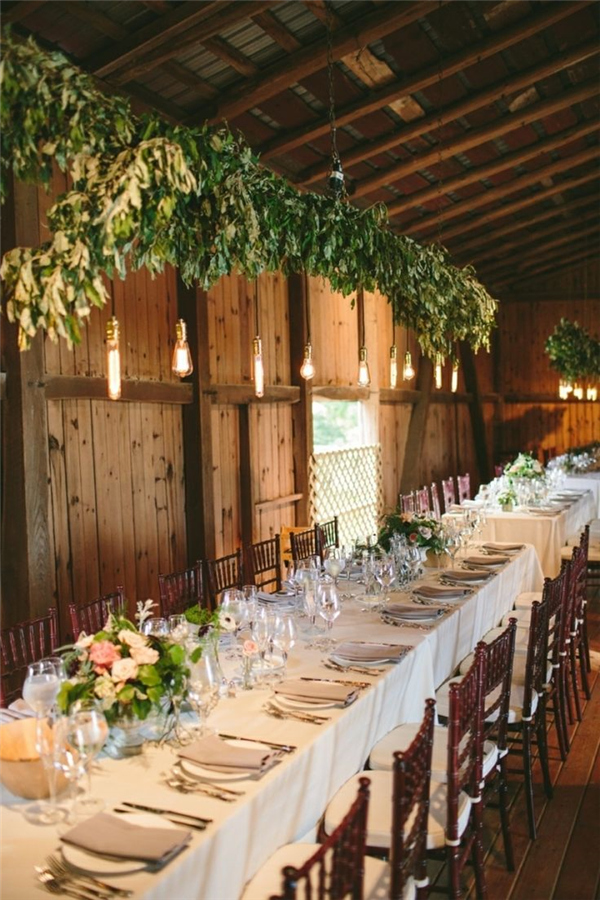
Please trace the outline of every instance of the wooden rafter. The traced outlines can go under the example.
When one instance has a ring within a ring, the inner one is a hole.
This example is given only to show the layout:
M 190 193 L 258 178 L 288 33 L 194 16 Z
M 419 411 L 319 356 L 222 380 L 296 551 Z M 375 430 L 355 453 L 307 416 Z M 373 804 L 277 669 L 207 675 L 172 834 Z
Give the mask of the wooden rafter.
M 277 19 L 270 10 L 267 10 L 252 16 L 252 20 L 274 41 L 289 53 L 295 52 L 302 46 L 299 40 L 284 26 Z
M 534 215 L 528 215 L 526 219 L 520 220 L 513 219 L 505 225 L 495 227 L 493 232 L 485 231 L 466 241 L 451 241 L 452 252 L 462 258 L 469 252 L 474 249 L 486 248 L 488 244 L 493 245 L 500 238 L 506 235 L 514 235 L 515 232 L 564 215 L 570 216 L 575 211 L 590 204 L 595 203 L 597 208 L 600 204 L 600 197 L 587 195 L 582 197 L 563 202 Z
M 200 41 L 204 47 L 245 77 L 252 77 L 258 72 L 258 67 L 246 56 L 237 49 L 218 36 L 210 38 L 204 38 Z
M 539 156 L 561 148 L 598 130 L 599 124 L 598 119 L 584 121 L 544 139 L 537 140 L 523 148 L 500 156 L 491 162 L 480 166 L 473 167 L 455 176 L 436 183 L 422 190 L 411 193 L 404 199 L 387 204 L 388 212 L 391 216 L 414 208 L 438 197 L 441 191 L 444 194 L 463 188 L 468 185 L 514 167 Z
M 554 3 L 542 13 L 529 16 L 524 20 L 465 49 L 441 61 L 443 76 L 447 78 L 482 60 L 494 55 L 552 25 L 587 5 L 588 0 L 581 3 Z M 436 63 L 405 79 L 368 94 L 336 110 L 336 122 L 339 127 L 386 106 L 391 101 L 426 88 L 440 81 L 440 63 Z M 283 136 L 278 136 L 258 148 L 262 158 L 267 159 L 302 145 L 328 132 L 330 126 L 328 116 L 322 116 L 311 124 L 287 131 Z
M 7 11 L 2 10 L 2 22 L 3 26 L 10 24 L 15 24 L 28 16 L 37 10 L 46 0 L 22 0 L 22 2 L 15 3 L 12 8 Z
M 324 38 L 300 49 L 283 60 L 265 68 L 256 78 L 223 94 L 215 110 L 210 112 L 209 120 L 213 122 L 223 119 L 232 119 L 263 101 L 280 93 L 304 77 L 325 67 L 327 59 L 327 40 Z M 348 53 L 382 37 L 425 16 L 440 5 L 430 0 L 421 0 L 421 2 L 390 4 L 339 29 L 332 37 L 332 55 L 337 59 Z
M 475 210 L 527 188 L 547 178 L 561 173 L 598 157 L 599 149 L 596 144 L 568 156 L 551 162 L 534 170 L 515 175 L 511 180 L 493 188 L 485 190 L 467 200 L 462 200 L 455 203 L 438 213 L 427 216 L 425 223 L 420 219 L 405 225 L 407 229 L 412 231 L 413 223 L 418 234 L 427 233 L 441 224 Z
M 353 149 L 344 151 L 343 163 L 346 168 L 386 151 L 398 147 L 400 143 L 406 142 L 444 126 L 485 106 L 490 105 L 549 76 L 574 65 L 599 52 L 597 40 L 592 40 L 564 53 L 553 56 L 542 63 L 497 82 L 487 89 L 472 93 L 467 98 L 440 108 L 421 118 L 395 129 L 377 140 L 362 143 Z M 309 185 L 323 178 L 323 166 L 321 162 L 302 170 L 296 177 L 296 182 Z
M 581 101 L 598 95 L 598 85 L 596 77 L 557 95 L 534 103 L 530 106 L 505 115 L 484 127 L 463 133 L 453 140 L 443 143 L 438 143 L 426 152 L 421 152 L 388 168 L 358 182 L 354 191 L 354 197 L 367 195 L 382 185 L 394 183 L 417 170 L 425 169 L 428 165 L 437 163 L 485 143 L 502 137 L 506 134 Z
M 596 249 L 585 248 L 580 251 L 576 251 L 566 247 L 561 253 L 553 254 L 553 259 L 546 264 L 541 263 L 537 265 L 531 271 L 523 272 L 512 272 L 503 279 L 494 280 L 494 284 L 498 286 L 506 285 L 526 281 L 543 273 L 547 275 L 567 268 L 571 268 L 574 264 L 589 260 L 598 260 L 598 254 Z
M 552 240 L 535 239 L 531 242 L 524 242 L 523 246 L 518 255 L 492 265 L 481 267 L 485 277 L 504 276 L 513 271 L 519 272 L 531 263 L 540 259 L 547 260 L 549 254 L 553 253 L 557 248 L 572 244 L 593 235 L 598 237 L 598 224 L 596 220 L 590 225 L 583 227 L 573 226 L 567 232 Z

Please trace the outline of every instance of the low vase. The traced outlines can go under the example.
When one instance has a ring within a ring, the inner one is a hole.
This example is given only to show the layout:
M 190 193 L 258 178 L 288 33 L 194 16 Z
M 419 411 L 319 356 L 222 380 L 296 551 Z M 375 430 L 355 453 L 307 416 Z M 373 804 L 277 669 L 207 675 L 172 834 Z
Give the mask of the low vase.
M 450 557 L 448 553 L 444 552 L 437 553 L 429 547 L 426 552 L 426 557 L 423 564 L 427 567 L 440 568 L 447 568 L 450 562 Z
M 111 756 L 118 758 L 127 758 L 141 754 L 144 748 L 145 738 L 142 733 L 145 722 L 133 716 L 120 716 L 110 727 L 109 752 Z

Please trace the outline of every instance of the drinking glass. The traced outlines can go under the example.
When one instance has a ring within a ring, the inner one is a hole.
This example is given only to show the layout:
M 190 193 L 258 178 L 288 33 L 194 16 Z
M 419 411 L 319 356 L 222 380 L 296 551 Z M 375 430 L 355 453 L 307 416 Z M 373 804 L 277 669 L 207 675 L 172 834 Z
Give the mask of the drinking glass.
M 147 619 L 142 623 L 141 632 L 146 635 L 161 638 L 167 637 L 169 634 L 169 623 L 167 619 L 162 617 L 152 617 Z
M 220 611 L 230 616 L 233 621 L 235 628 L 234 632 L 235 644 L 231 650 L 226 655 L 226 659 L 238 659 L 241 655 L 241 648 L 238 646 L 237 641 L 241 630 L 248 620 L 248 608 L 243 591 L 236 589 L 229 589 L 224 591 L 222 597 L 220 605 Z
M 246 606 L 246 613 L 245 622 L 251 627 L 253 621 L 258 607 L 258 590 L 256 585 L 244 585 L 242 589 Z
M 60 665 L 57 672 L 57 665 L 53 659 L 47 658 L 31 664 L 28 668 L 22 691 L 23 698 L 35 713 L 36 719 L 36 748 L 48 777 L 49 801 L 40 800 L 27 808 L 26 815 L 29 820 L 38 824 L 53 824 L 64 818 L 64 812 L 56 804 L 56 778 L 57 774 L 52 762 L 52 724 L 49 718 L 55 705 L 64 671 L 63 660 L 57 657 Z
M 91 770 L 93 762 L 102 749 L 108 737 L 109 731 L 105 715 L 97 705 L 88 705 L 82 704 L 74 707 L 70 713 L 66 722 L 66 742 L 77 759 L 81 770 L 86 774 L 86 786 L 84 790 L 84 796 L 75 801 L 74 808 L 75 815 L 90 816 L 104 808 L 105 802 L 99 798 L 93 797 L 91 793 Z
M 331 648 L 335 643 L 331 636 L 331 632 L 334 620 L 340 615 L 340 604 L 338 592 L 335 583 L 331 582 L 323 582 L 318 585 L 317 596 L 317 607 L 319 615 L 324 619 L 327 624 L 327 637 L 319 640 L 318 644 L 320 648 L 326 650 Z
M 188 681 L 188 699 L 198 718 L 198 724 L 194 730 L 199 737 L 211 732 L 206 723 L 209 714 L 218 702 L 220 694 L 221 676 L 215 655 L 209 645 L 204 645 L 200 659 L 196 663 L 190 663 L 190 673 Z
M 396 575 L 395 564 L 392 557 L 384 557 L 376 562 L 374 569 L 374 574 L 382 589 L 382 595 L 381 606 L 384 608 L 387 600 L 387 591 L 394 580 Z
M 292 616 L 277 615 L 274 620 L 272 636 L 274 645 L 280 649 L 283 655 L 284 665 L 287 665 L 287 661 L 289 650 L 295 645 L 297 637 L 297 628 L 295 620 Z
M 258 647 L 260 662 L 260 669 L 263 674 L 266 667 L 265 654 L 270 647 L 273 631 L 274 621 L 267 611 L 264 607 L 259 607 L 253 620 L 251 631 L 252 638 Z
M 168 621 L 170 639 L 175 643 L 180 644 L 184 644 L 188 638 L 189 634 L 189 623 L 184 614 L 176 614 L 174 615 L 170 615 Z
M 325 570 L 328 575 L 333 578 L 335 584 L 337 585 L 337 580 L 341 572 L 344 570 L 346 562 L 344 557 L 338 548 L 331 548 L 325 560 L 324 565 Z
M 419 575 L 421 564 L 421 549 L 415 544 L 409 544 L 407 551 L 407 564 L 409 568 L 409 580 L 413 582 L 419 577 Z

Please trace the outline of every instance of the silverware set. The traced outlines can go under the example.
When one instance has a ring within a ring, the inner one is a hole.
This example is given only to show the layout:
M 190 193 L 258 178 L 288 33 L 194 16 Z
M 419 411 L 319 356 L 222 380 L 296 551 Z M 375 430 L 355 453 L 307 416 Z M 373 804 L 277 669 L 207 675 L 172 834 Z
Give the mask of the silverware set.
M 157 815 L 165 818 L 172 823 L 181 827 L 189 828 L 199 830 L 204 830 L 213 820 L 179 811 L 146 806 L 129 802 L 123 801 L 121 805 L 126 809 L 115 808 L 113 811 L 118 814 L 129 814 L 134 810 L 139 810 Z
M 48 856 L 43 867 L 35 866 L 35 870 L 38 874 L 38 879 L 50 893 L 59 894 L 73 897 L 77 900 L 107 900 L 118 897 L 125 898 L 133 896 L 133 891 L 120 888 L 116 886 L 86 874 L 75 871 L 66 865 L 58 856 Z
M 370 668 L 354 665 L 343 666 L 336 663 L 332 660 L 327 660 L 322 663 L 325 668 L 342 673 L 351 672 L 358 674 L 369 675 L 371 676 L 383 674 L 385 670 L 381 668 Z
M 274 750 L 278 750 L 284 753 L 293 753 L 297 748 L 295 745 L 278 743 L 257 738 L 252 738 L 235 735 L 220 733 L 219 737 L 225 740 L 233 740 L 244 741 L 252 743 L 257 743 Z
M 240 797 L 244 795 L 244 791 L 235 790 L 201 779 L 200 777 L 189 775 L 183 771 L 177 762 L 171 770 L 166 780 L 167 785 L 172 788 L 183 794 L 195 793 L 199 793 L 224 802 L 233 802 Z
M 345 679 L 323 678 L 318 678 L 303 676 L 299 679 L 302 681 L 312 682 L 329 684 L 330 683 L 356 687 L 360 689 L 370 687 L 372 683 L 361 681 L 357 681 Z
M 284 720 L 289 719 L 316 725 L 320 725 L 331 720 L 329 717 L 320 716 L 309 713 L 294 712 L 285 710 L 285 711 L 269 702 L 263 706 L 263 710 L 269 715 L 275 718 Z

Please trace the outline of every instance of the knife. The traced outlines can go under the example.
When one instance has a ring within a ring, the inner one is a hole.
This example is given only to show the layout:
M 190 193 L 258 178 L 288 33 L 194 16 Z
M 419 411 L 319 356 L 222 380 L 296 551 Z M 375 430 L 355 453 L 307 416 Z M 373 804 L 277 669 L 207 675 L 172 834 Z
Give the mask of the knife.
M 222 733 L 219 733 L 219 737 L 226 740 L 237 740 L 260 744 L 267 747 L 287 753 L 291 753 L 298 748 L 294 745 L 277 743 L 277 742 L 266 741 L 258 738 L 252 738 Z
M 373 686 L 371 684 L 363 681 L 353 681 L 345 679 L 331 679 L 302 676 L 300 680 L 304 681 L 322 683 L 328 683 L 352 686 L 362 688 Z
M 191 819 L 206 825 L 212 823 L 212 819 L 197 816 L 185 813 L 185 812 L 150 806 L 123 801 L 121 805 L 133 809 L 161 815 L 173 815 Z

